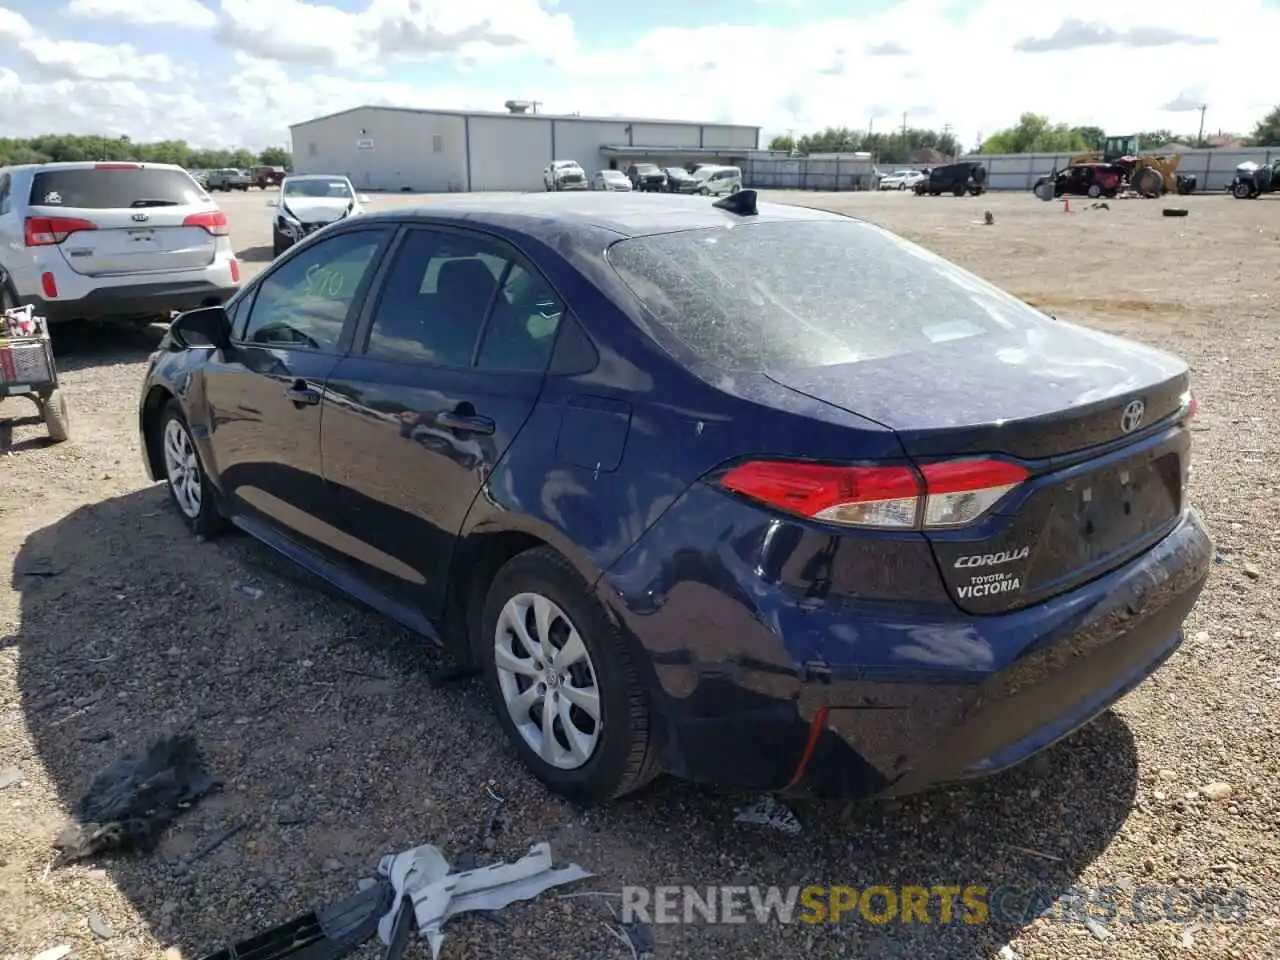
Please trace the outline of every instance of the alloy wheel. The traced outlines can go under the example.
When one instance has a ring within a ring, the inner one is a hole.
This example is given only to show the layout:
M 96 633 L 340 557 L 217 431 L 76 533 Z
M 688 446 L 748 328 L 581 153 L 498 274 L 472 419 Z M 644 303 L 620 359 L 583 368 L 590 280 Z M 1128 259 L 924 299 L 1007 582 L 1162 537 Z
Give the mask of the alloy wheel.
M 166 424 L 163 437 L 163 452 L 167 479 L 178 507 L 186 517 L 193 520 L 200 516 L 202 505 L 202 482 L 198 457 L 189 433 L 183 424 L 178 419 L 170 419 Z
M 593 758 L 602 731 L 600 693 L 594 663 L 576 627 L 558 604 L 538 593 L 521 593 L 509 598 L 502 609 L 495 628 L 494 653 L 498 684 L 510 717 L 523 740 L 546 764 L 562 770 L 577 770 Z

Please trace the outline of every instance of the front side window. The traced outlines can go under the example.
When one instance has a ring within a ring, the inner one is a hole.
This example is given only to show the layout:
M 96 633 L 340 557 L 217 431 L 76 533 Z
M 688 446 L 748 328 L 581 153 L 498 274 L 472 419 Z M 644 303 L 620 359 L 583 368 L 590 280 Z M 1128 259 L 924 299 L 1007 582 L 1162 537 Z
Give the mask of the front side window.
M 322 240 L 294 255 L 262 281 L 253 303 L 244 336 L 246 342 L 259 345 L 326 352 L 336 351 L 346 322 L 383 237 L 383 231 L 363 230 L 343 234 Z

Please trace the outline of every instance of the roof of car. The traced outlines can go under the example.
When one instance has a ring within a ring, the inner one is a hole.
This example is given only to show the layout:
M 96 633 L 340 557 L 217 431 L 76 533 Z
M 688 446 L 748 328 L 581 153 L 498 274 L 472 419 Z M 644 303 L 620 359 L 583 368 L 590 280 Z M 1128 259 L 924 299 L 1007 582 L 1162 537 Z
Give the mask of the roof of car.
M 633 196 L 615 193 L 598 194 L 583 193 L 536 193 L 501 196 L 478 194 L 452 196 L 424 205 L 363 214 L 359 220 L 454 219 L 495 226 L 508 225 L 536 236 L 563 232 L 566 227 L 589 231 L 607 231 L 618 236 L 629 237 L 721 226 L 734 222 L 846 221 L 852 218 L 812 208 L 759 201 L 756 216 L 740 216 L 719 208 L 706 198 L 671 194 Z
M 342 174 L 287 174 L 286 179 L 291 181 L 300 180 L 327 180 L 340 179 L 347 180 L 346 176 Z

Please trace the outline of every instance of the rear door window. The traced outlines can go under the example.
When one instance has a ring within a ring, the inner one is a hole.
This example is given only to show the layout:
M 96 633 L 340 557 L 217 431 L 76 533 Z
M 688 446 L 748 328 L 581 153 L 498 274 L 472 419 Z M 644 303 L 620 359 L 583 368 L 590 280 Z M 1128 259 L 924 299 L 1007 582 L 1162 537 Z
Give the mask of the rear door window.
M 650 315 L 703 360 L 723 370 L 751 372 L 842 364 L 890 357 L 929 349 L 951 340 L 999 336 L 1043 320 L 1032 308 L 957 266 L 878 227 L 854 219 L 750 223 L 631 238 L 617 242 L 609 249 L 608 260 Z
M 40 171 L 33 178 L 29 203 L 34 206 L 86 209 L 124 209 L 138 207 L 172 205 L 188 205 L 205 202 L 207 196 L 188 174 L 181 170 L 137 168 L 83 168 Z

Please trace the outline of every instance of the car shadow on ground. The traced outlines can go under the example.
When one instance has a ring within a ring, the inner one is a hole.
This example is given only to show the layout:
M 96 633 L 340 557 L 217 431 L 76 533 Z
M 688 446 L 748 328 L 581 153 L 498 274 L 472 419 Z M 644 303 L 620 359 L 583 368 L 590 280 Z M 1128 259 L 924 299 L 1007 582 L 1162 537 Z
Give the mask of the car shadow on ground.
M 165 732 L 193 733 L 222 787 L 171 824 L 156 852 L 60 868 L 104 867 L 157 938 L 196 956 L 353 893 L 357 878 L 371 874 L 380 855 L 430 841 L 454 858 L 474 840 L 492 789 L 506 796 L 506 825 L 489 857 L 521 855 L 532 841 L 549 840 L 559 861 L 574 860 L 598 875 L 580 889 L 617 892 L 625 885 L 808 885 L 985 888 L 990 902 L 984 922 L 966 922 L 958 898 L 950 922 L 942 922 L 939 897 L 929 901 L 929 922 L 869 922 L 856 906 L 841 924 L 684 924 L 652 927 L 657 957 L 796 955 L 959 958 L 991 956 L 1071 884 L 1116 836 L 1134 799 L 1138 757 L 1128 728 L 1111 712 L 1032 762 L 981 783 L 886 804 L 794 803 L 803 831 L 795 836 L 733 821 L 735 811 L 754 797 L 666 780 L 604 809 L 581 810 L 546 793 L 521 767 L 504 739 L 476 680 L 432 688 L 423 677 L 440 660 L 425 645 L 382 619 L 320 589 L 314 581 L 242 534 L 200 543 L 179 522 L 160 486 L 80 508 L 28 537 L 15 562 L 14 583 L 22 598 L 18 661 L 22 712 L 40 763 L 68 812 L 96 772 Z M 468 915 L 449 922 L 445 956 L 626 957 L 601 924 L 610 914 L 599 897 L 554 898 L 507 907 L 498 924 Z
M 242 262 L 259 262 L 266 263 L 272 261 L 274 258 L 272 246 L 269 244 L 247 247 L 237 251 L 236 255 Z
M 60 373 L 99 366 L 140 361 L 154 350 L 166 328 L 166 324 L 156 323 L 140 326 L 134 324 L 85 321 L 54 325 L 51 330 L 51 340 L 57 367 Z

